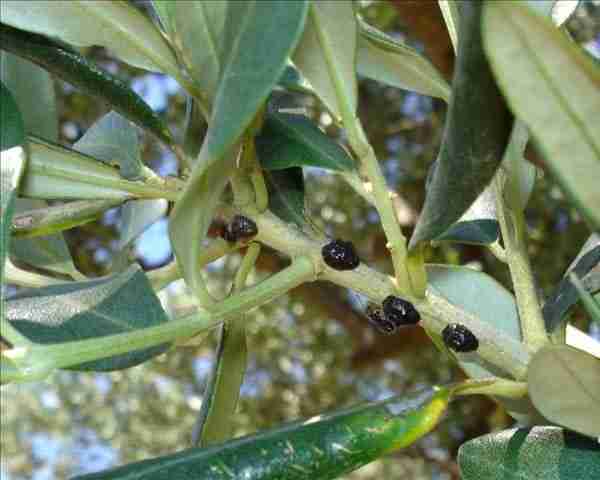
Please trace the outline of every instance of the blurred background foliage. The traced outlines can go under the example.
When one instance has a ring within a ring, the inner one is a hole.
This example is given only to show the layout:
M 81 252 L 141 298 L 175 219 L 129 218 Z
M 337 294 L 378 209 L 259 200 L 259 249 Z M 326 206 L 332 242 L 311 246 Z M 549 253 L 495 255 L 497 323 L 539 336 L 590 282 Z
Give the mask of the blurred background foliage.
M 2 480 L 61 478 L 178 450 L 188 445 L 214 355 L 215 338 L 208 338 L 193 345 L 180 346 L 142 366 L 110 374 L 80 374 L 64 371 L 53 375 L 46 383 L 4 386 L 0 392 L 2 424 L 0 442 Z M 246 316 L 250 357 L 236 424 L 236 436 L 366 399 L 376 399 L 422 386 L 455 381 L 463 374 L 433 347 L 421 329 L 406 329 L 389 338 L 376 334 L 358 312 L 356 298 L 334 285 L 318 283 L 303 286 Z M 443 102 L 362 79 L 359 112 L 391 187 L 400 194 L 396 204 L 406 233 L 410 234 L 424 199 L 424 180 L 439 147 L 446 109 Z M 510 424 L 511 420 L 493 401 L 483 398 L 466 398 L 454 403 L 441 427 L 414 446 L 351 473 L 347 479 L 458 479 L 458 470 L 452 458 L 463 441 Z M 541 296 L 549 293 L 590 233 L 544 170 L 543 160 L 530 150 L 528 157 L 538 165 L 540 175 L 526 213 L 530 230 L 530 252 Z M 391 271 L 377 212 L 337 178 L 316 170 L 307 172 L 307 211 L 315 228 L 328 235 L 353 240 L 363 260 L 381 271 Z M 449 79 L 454 56 L 435 0 L 363 1 L 365 18 L 374 25 L 403 38 L 424 52 Z M 126 80 L 149 104 L 167 118 L 172 130 L 182 139 L 186 100 L 175 81 L 116 62 L 103 49 L 93 48 L 86 52 L 102 66 Z M 67 239 L 77 266 L 92 277 L 108 273 L 119 235 L 119 208 L 107 212 L 101 221 L 68 232 Z M 57 80 L 62 143 L 71 145 L 109 108 Z M 441 244 L 427 251 L 428 261 L 470 265 L 488 272 L 510 289 L 508 269 L 482 247 Z M 594 56 L 600 51 L 600 0 L 582 2 L 568 25 L 569 32 Z M 167 234 L 166 218 L 150 227 L 136 243 L 136 257 L 146 269 L 158 268 L 172 260 Z M 143 146 L 144 161 L 161 175 L 177 175 L 178 167 L 173 155 L 146 134 Z M 212 290 L 226 294 L 241 256 L 236 254 L 212 263 L 206 273 Z M 308 98 L 282 96 L 277 101 L 303 106 L 332 136 L 343 136 L 331 123 L 331 118 Z M 180 281 L 160 294 L 170 313 L 194 306 Z M 285 259 L 267 250 L 260 257 L 255 282 L 284 266 Z M 583 330 L 589 329 L 585 315 L 576 309 L 571 320 Z M 137 1 L 138 7 L 149 12 L 147 1 Z

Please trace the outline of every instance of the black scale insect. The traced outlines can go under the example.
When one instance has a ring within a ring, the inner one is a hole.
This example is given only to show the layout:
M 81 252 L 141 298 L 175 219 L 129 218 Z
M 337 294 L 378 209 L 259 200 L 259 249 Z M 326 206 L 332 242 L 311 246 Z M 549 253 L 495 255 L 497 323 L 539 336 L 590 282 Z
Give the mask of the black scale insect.
M 370 323 L 381 333 L 388 335 L 395 333 L 400 327 L 414 325 L 420 321 L 420 315 L 411 303 L 396 296 L 390 295 L 382 302 L 382 308 L 369 305 L 366 313 Z
M 446 326 L 442 332 L 442 338 L 446 346 L 454 351 L 463 353 L 476 351 L 479 346 L 479 342 L 476 336 L 464 325 L 454 323 Z
M 336 239 L 326 244 L 321 251 L 324 262 L 330 267 L 336 270 L 344 271 L 348 270 L 352 270 L 358 267 L 360 263 L 360 260 L 352 243 L 352 242 Z
M 256 224 L 253 220 L 241 215 L 235 215 L 229 224 L 225 227 L 221 233 L 222 238 L 228 242 L 234 243 L 240 240 L 247 240 L 253 237 L 259 232 Z

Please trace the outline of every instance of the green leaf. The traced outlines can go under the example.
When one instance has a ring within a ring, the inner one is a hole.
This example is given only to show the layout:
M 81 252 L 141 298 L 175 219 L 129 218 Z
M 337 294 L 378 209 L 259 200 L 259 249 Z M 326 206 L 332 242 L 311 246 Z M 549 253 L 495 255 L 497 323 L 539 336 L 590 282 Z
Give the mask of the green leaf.
M 595 180 L 600 173 L 600 140 L 593 127 L 600 115 L 600 71 L 587 56 L 560 33 L 551 23 L 517 2 L 488 2 L 483 15 L 485 48 L 500 86 L 515 114 L 527 124 L 543 152 L 549 168 L 568 196 L 591 225 L 600 228 L 600 212 L 594 207 L 600 203 L 600 191 Z
M 579 296 L 576 288 L 571 281 L 569 277 L 570 272 L 576 274 L 581 280 L 586 290 L 592 293 L 600 292 L 600 235 L 596 234 L 592 234 L 586 242 L 577 256 L 565 273 L 561 281 L 546 301 L 542 310 L 548 333 L 552 333 L 562 326 L 567 319 L 567 315 L 571 307 L 579 301 Z
M 135 128 L 131 123 L 116 112 L 110 112 L 93 124 L 77 142 L 73 145 L 73 149 L 97 159 L 109 165 L 118 166 L 121 176 L 129 180 L 138 180 L 144 177 L 143 173 L 144 167 L 141 159 L 138 136 Z
M 448 103 L 450 96 L 450 86 L 429 60 L 412 48 L 369 25 L 363 21 L 359 21 L 359 32 L 356 64 L 357 72 L 364 76 L 401 89 L 410 90 L 425 95 L 442 98 Z
M 25 135 L 25 128 L 22 116 L 18 106 L 13 96 L 4 84 L 0 82 L 0 153 L 22 144 L 23 144 Z
M 203 395 L 203 401 L 197 425 L 201 428 L 196 446 L 202 447 L 221 442 L 231 437 L 233 424 L 232 417 L 235 413 L 247 363 L 247 349 L 245 328 L 243 322 L 227 322 L 222 326 L 215 360 L 216 364 Z
M 434 428 L 445 411 L 450 395 L 448 389 L 438 388 L 401 397 L 396 397 L 377 403 L 370 403 L 284 426 L 279 428 L 234 440 L 224 444 L 202 449 L 193 448 L 170 455 L 127 465 L 113 470 L 77 477 L 72 480 L 126 480 L 141 479 L 156 480 L 164 478 L 192 478 L 194 471 L 204 480 L 230 480 L 234 478 L 243 478 L 247 480 L 273 480 L 277 479 L 296 480 L 333 479 L 350 472 L 386 454 L 410 445 Z
M 10 236 L 11 220 L 13 216 L 17 190 L 25 169 L 26 161 L 25 151 L 20 147 L 1 150 L 0 175 L 0 308 L 4 297 L 4 266 L 8 251 Z M 14 101 L 12 106 L 7 100 L 9 93 L 0 82 L 0 107 L 1 120 L 0 125 L 2 137 L 2 146 L 11 144 L 19 141 L 19 129 L 21 141 L 23 141 L 24 135 L 22 121 Z M 5 120 L 12 120 L 16 122 L 21 122 L 20 126 L 11 125 Z M 8 137 L 5 144 L 5 132 L 10 129 L 14 131 L 6 135 Z M 14 107 L 14 111 L 8 110 Z
M 313 87 L 327 108 L 339 119 L 344 116 L 343 107 L 338 101 L 338 94 L 347 98 L 352 111 L 347 114 L 355 115 L 357 105 L 356 53 L 357 35 L 357 24 L 351 0 L 322 0 L 311 3 L 310 10 L 301 40 L 292 58 L 296 66 Z
M 458 461 L 462 480 L 539 480 L 588 480 L 600 477 L 600 447 L 597 442 L 557 427 L 540 426 L 529 429 L 513 429 L 485 435 L 465 443 L 459 448 Z
M 302 228 L 306 225 L 305 206 L 305 188 L 303 172 L 300 167 L 293 167 L 285 170 L 265 171 L 264 173 L 269 193 L 269 209 L 276 215 L 286 222 L 295 224 Z
M 427 194 L 424 207 L 410 242 L 411 250 L 422 242 L 434 239 L 446 232 L 468 209 L 491 181 L 502 160 L 503 153 L 508 143 L 513 120 L 498 89 L 484 54 L 482 42 L 481 18 L 482 2 L 459 2 L 458 6 L 460 15 L 460 35 L 453 84 L 453 96 L 450 105 L 437 167 Z
M 587 291 L 585 289 L 581 281 L 573 274 L 571 274 L 570 277 L 575 286 L 585 308 L 593 321 L 600 322 L 600 303 Z M 600 352 L 598 355 L 600 356 Z
M 439 6 L 443 16 L 455 53 L 456 53 L 458 47 L 458 43 L 460 23 L 460 17 L 457 2 L 456 0 L 438 0 Z
M 349 171 L 354 169 L 354 162 L 351 156 L 336 142 L 322 131 L 313 121 L 302 115 L 275 113 L 269 113 L 266 118 L 261 134 L 256 137 L 256 147 L 262 167 L 268 170 L 279 170 L 294 167 L 312 166 L 337 171 Z
M 141 127 L 146 129 L 168 144 L 173 144 L 173 138 L 165 123 L 139 96 L 117 77 L 100 68 L 77 53 L 61 46 L 44 37 L 17 30 L 5 25 L 0 25 L 0 47 L 35 63 L 84 92 L 110 104 L 114 109 Z M 56 140 L 42 133 L 33 133 L 49 140 Z
M 203 298 L 204 303 L 210 301 L 201 273 L 197 267 L 202 245 L 219 199 L 233 171 L 238 150 L 235 145 L 241 135 L 251 122 L 285 69 L 289 56 L 298 40 L 303 27 L 308 5 L 306 1 L 289 2 L 285 0 L 265 2 L 257 0 L 228 4 L 222 47 L 221 78 L 215 100 L 209 130 L 181 200 L 176 205 L 170 223 L 170 236 L 176 257 L 189 287 Z
M 118 57 L 132 65 L 149 70 L 172 74 L 179 70 L 176 58 L 156 27 L 140 12 L 123 0 L 107 2 L 91 2 L 87 0 L 54 0 L 50 9 L 46 0 L 3 0 L 0 6 L 0 16 L 2 22 L 17 28 L 61 39 L 67 43 L 82 47 L 98 45 L 112 50 Z
M 528 390 L 533 403 L 540 412 L 550 421 L 591 437 L 600 437 L 600 375 L 600 359 L 577 349 L 564 345 L 552 345 L 541 349 L 532 358 L 528 371 Z
M 47 72 L 34 64 L 6 52 L 2 52 L 0 58 L 2 62 L 2 80 L 14 94 L 23 116 L 26 133 L 39 136 L 55 142 L 58 138 L 58 121 L 55 90 L 53 81 Z M 80 275 L 74 265 L 64 237 L 60 234 L 30 239 L 12 240 L 10 247 L 12 257 L 32 266 L 69 275 Z M 15 215 L 27 210 L 47 207 L 46 201 L 36 200 L 18 199 L 16 204 Z M 2 26 L 2 29 L 11 27 Z
M 10 245 L 10 252 L 12 259 L 35 267 L 76 277 L 80 275 L 75 267 L 69 250 L 63 235 L 50 235 L 32 238 L 12 238 Z M 27 211 L 46 206 L 46 202 L 20 198 L 16 201 L 15 211 L 15 215 Z
M 227 0 L 206 0 L 200 1 L 178 0 L 153 0 L 154 7 L 173 46 L 194 80 L 207 95 L 209 99 L 213 99 L 217 89 L 221 64 L 220 49 L 228 4 Z
M 12 222 L 12 236 L 24 238 L 42 236 L 58 232 L 82 225 L 98 219 L 105 211 L 118 205 L 120 202 L 112 200 L 85 200 L 65 203 L 42 208 L 36 208 L 32 210 L 23 211 L 15 215 Z
M 521 337 L 519 318 L 514 298 L 506 289 L 487 274 L 470 268 L 445 265 L 426 265 L 429 286 L 454 305 L 477 316 L 482 322 L 520 343 Z M 507 376 L 501 372 L 495 370 L 477 358 L 462 357 L 459 364 L 471 378 L 483 378 L 491 376 Z
M 1 64 L 0 75 L 1 80 L 14 96 L 22 114 L 26 133 L 42 137 L 52 141 L 58 141 L 58 120 L 54 84 L 48 73 L 39 67 L 29 62 L 6 52 L 0 52 L 0 59 Z M 4 30 L 11 27 L 0 25 L 2 48 L 5 48 Z
M 130 181 L 122 178 L 117 169 L 103 164 L 95 159 L 70 149 L 36 138 L 30 137 L 28 146 L 29 154 L 29 164 L 20 191 L 21 195 L 32 198 L 51 199 L 90 199 L 123 201 L 133 197 L 148 198 L 168 198 L 169 194 L 160 187 L 140 182 Z
M 166 322 L 167 318 L 143 271 L 137 266 L 133 266 L 121 274 L 83 282 L 74 282 L 28 291 L 18 298 L 6 302 L 6 317 L 15 328 L 32 341 L 42 344 L 54 344 L 121 333 L 156 325 Z M 166 351 L 169 345 L 160 345 L 155 347 L 135 351 L 101 360 L 74 365 L 71 369 L 83 371 L 107 371 L 125 369 L 142 363 Z

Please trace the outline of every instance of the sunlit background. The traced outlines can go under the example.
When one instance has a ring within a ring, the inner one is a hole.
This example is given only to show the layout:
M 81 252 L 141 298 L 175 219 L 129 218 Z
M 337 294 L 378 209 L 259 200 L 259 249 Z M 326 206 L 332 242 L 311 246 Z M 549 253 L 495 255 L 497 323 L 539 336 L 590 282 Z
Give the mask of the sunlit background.
M 214 358 L 215 338 L 209 337 L 178 346 L 142 366 L 111 374 L 59 372 L 43 383 L 3 386 L 0 394 L 2 423 L 0 443 L 2 480 L 54 480 L 179 450 L 190 445 L 191 432 L 199 411 L 206 382 Z M 240 435 L 366 399 L 376 399 L 429 385 L 461 379 L 460 371 L 436 351 L 420 329 L 408 329 L 390 338 L 377 335 L 358 312 L 356 298 L 343 289 L 321 283 L 303 286 L 246 316 L 250 357 L 234 431 Z M 400 193 L 399 210 L 408 234 L 424 199 L 424 180 L 439 146 L 446 108 L 442 102 L 364 80 L 360 85 L 360 114 L 381 162 L 389 185 Z M 511 424 L 511 419 L 489 399 L 469 398 L 453 403 L 442 426 L 417 444 L 348 475 L 347 479 L 457 479 L 459 474 L 453 459 L 462 441 Z M 382 271 L 391 271 L 377 212 L 337 178 L 315 168 L 307 173 L 307 210 L 314 228 L 324 234 L 352 240 L 364 261 Z M 548 294 L 588 236 L 585 226 L 548 177 L 541 175 L 526 213 L 531 235 L 530 252 L 542 295 Z M 172 130 L 181 138 L 186 99 L 174 79 L 138 70 L 114 60 L 101 48 L 87 51 L 104 68 L 131 82 L 133 89 L 168 120 Z M 120 209 L 108 211 L 100 221 L 69 232 L 66 238 L 79 269 L 92 277 L 108 273 L 119 235 Z M 71 146 L 95 120 L 108 111 L 107 107 L 57 80 L 62 142 Z M 430 262 L 465 263 L 488 272 L 510 288 L 507 269 L 481 247 L 442 245 L 426 252 Z M 134 245 L 137 258 L 147 270 L 159 267 L 173 260 L 167 234 L 168 222 L 165 217 L 147 229 Z M 600 0 L 583 2 L 568 27 L 575 39 L 598 58 L 600 50 Z M 390 3 L 365 1 L 365 16 L 372 23 L 421 47 Z M 178 174 L 175 157 L 149 136 L 142 136 L 145 163 L 162 176 Z M 205 271 L 211 289 L 224 295 L 228 290 L 241 256 L 234 254 L 211 264 Z M 194 306 L 182 283 L 177 281 L 160 294 L 168 312 Z M 304 108 L 333 136 L 341 136 L 328 117 L 309 97 L 281 98 Z M 268 249 L 261 256 L 253 282 L 265 277 L 285 266 L 285 259 Z M 583 330 L 590 328 L 582 311 L 575 311 L 571 319 Z

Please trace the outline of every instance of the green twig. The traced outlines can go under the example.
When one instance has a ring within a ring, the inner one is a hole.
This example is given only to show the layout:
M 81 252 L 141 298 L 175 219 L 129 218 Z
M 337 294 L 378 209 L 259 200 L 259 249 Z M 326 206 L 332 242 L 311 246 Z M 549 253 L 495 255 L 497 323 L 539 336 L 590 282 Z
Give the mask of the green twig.
M 314 262 L 310 258 L 301 257 L 294 260 L 290 266 L 256 285 L 246 289 L 235 295 L 220 302 L 215 311 L 210 313 L 203 311 L 159 325 L 125 333 L 84 340 L 47 345 L 35 345 L 26 349 L 13 349 L 2 352 L 6 357 L 11 359 L 21 372 L 32 372 L 31 377 L 26 373 L 19 379 L 26 380 L 39 377 L 36 372 L 47 372 L 57 368 L 64 368 L 84 362 L 93 361 L 193 336 L 201 332 L 216 328 L 224 320 L 233 318 L 284 294 L 290 290 L 307 281 L 312 281 L 316 275 Z
M 520 320 L 523 339 L 526 344 L 534 350 L 539 349 L 549 341 L 537 294 L 529 257 L 527 249 L 526 227 L 518 191 L 514 186 L 519 179 L 507 178 L 502 168 L 495 177 L 496 196 L 496 208 L 498 220 L 501 228 L 507 260 L 513 283 Z M 515 167 L 511 171 L 518 171 Z

